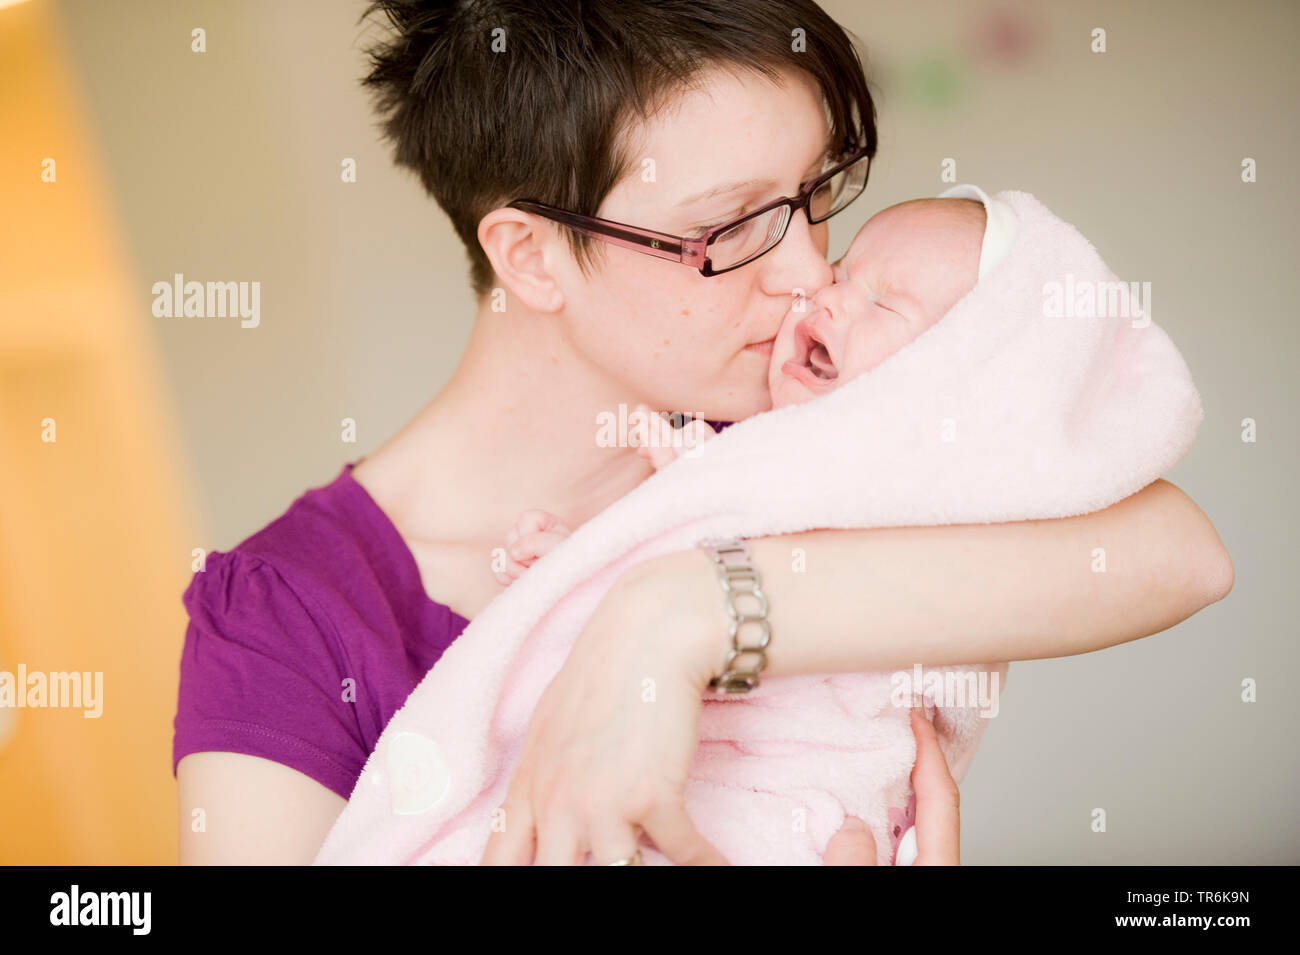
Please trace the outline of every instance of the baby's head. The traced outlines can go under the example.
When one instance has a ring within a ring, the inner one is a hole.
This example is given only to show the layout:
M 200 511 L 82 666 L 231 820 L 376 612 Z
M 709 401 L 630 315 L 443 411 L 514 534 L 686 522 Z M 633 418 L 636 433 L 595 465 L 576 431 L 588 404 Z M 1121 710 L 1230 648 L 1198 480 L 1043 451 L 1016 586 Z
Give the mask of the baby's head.
M 983 203 L 971 198 L 932 198 L 906 201 L 878 212 L 860 229 L 843 258 L 834 266 L 835 281 L 803 303 L 803 311 L 789 310 L 775 339 L 768 384 L 774 407 L 806 401 L 879 364 L 935 324 L 978 280 L 986 219 Z

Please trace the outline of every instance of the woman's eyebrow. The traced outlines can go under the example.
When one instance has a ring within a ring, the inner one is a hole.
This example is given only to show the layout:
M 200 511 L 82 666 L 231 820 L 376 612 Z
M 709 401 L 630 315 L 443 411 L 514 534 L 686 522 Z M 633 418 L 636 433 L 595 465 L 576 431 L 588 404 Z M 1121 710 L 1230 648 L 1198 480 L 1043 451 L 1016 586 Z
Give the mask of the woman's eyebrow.
M 690 196 L 678 202 L 677 207 L 686 206 L 700 201 L 734 193 L 743 190 L 752 189 L 756 191 L 760 188 L 766 190 L 775 191 L 776 187 L 775 181 L 770 179 L 752 179 L 741 181 L 735 181 L 718 186 Z M 821 173 L 824 163 L 823 156 L 810 165 L 800 183 L 806 182 Z
M 718 186 L 686 198 L 677 203 L 678 207 L 684 206 L 707 199 L 730 194 L 741 190 L 760 187 L 768 189 L 776 188 L 773 180 L 752 180 L 737 181 Z

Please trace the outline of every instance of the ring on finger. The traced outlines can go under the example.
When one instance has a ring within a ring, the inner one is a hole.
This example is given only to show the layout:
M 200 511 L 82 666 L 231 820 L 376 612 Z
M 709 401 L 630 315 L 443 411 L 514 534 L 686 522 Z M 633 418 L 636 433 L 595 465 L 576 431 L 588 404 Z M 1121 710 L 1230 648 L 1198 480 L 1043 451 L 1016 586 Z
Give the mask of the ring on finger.
M 636 849 L 632 855 L 606 864 L 612 866 L 621 866 L 644 865 L 640 849 Z

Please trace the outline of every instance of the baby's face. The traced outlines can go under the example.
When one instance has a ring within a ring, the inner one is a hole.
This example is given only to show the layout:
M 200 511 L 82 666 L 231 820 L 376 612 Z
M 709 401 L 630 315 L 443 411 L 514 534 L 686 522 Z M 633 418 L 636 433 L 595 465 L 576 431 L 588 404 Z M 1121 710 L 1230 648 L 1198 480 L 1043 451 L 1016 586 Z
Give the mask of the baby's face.
M 985 220 L 983 206 L 972 199 L 916 199 L 879 211 L 860 230 L 843 258 L 834 267 L 835 280 L 805 302 L 803 312 L 788 311 L 774 343 L 768 382 L 774 407 L 807 401 L 874 367 L 932 326 L 976 284 Z

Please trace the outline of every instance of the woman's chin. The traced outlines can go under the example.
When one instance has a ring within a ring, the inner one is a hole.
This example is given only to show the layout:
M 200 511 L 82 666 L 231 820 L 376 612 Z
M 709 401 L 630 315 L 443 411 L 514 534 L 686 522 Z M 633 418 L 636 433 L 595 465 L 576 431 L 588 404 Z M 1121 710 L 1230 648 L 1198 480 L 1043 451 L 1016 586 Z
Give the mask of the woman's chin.
M 706 420 L 731 422 L 739 421 L 772 408 L 772 400 L 765 381 L 754 383 L 747 382 L 744 386 L 726 387 L 718 398 L 703 405 L 701 412 Z

